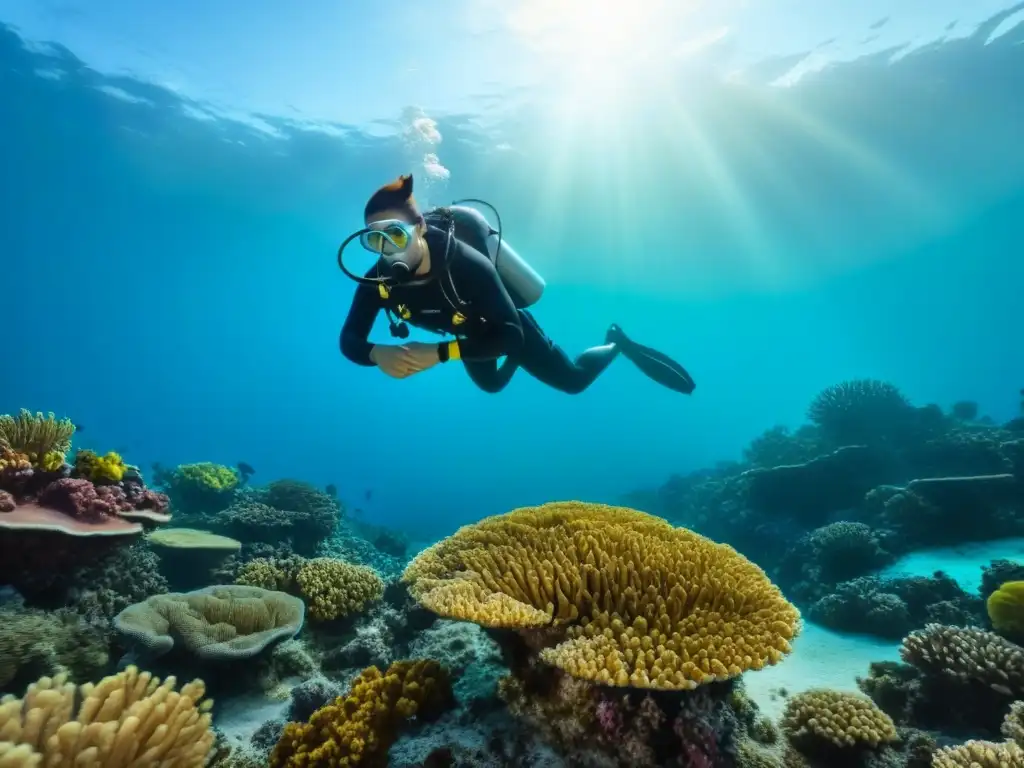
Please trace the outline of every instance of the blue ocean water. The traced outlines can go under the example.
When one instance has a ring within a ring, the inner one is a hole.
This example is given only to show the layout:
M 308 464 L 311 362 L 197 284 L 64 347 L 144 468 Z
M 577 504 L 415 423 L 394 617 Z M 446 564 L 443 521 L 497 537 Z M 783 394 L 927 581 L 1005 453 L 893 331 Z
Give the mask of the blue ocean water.
M 8 2 L 0 4 L 0 251 L 5 323 L 0 411 L 52 410 L 83 425 L 82 440 L 143 466 L 205 460 L 253 465 L 257 480 L 288 476 L 339 486 L 341 497 L 373 519 L 430 539 L 487 514 L 553 499 L 615 501 L 634 488 L 658 486 L 667 476 L 735 458 L 750 439 L 775 424 L 798 425 L 814 392 L 849 377 L 891 380 L 918 404 L 973 399 L 997 422 L 1016 416 L 1024 370 L 1020 349 L 1024 184 L 1020 85 L 1024 64 L 1024 29 L 1004 3 L 872 4 L 854 13 L 838 4 L 695 8 L 685 18 L 659 5 L 629 55 L 587 77 L 567 57 L 622 43 L 608 23 L 537 10 L 537 3 L 450 2 L 428 13 L 395 3 L 309 3 L 293 13 L 273 4 Z M 361 225 L 362 203 L 380 183 L 412 171 L 432 204 L 480 196 L 499 208 L 510 241 L 548 281 L 537 320 L 572 355 L 601 340 L 609 322 L 683 362 L 698 382 L 692 398 L 660 389 L 621 359 L 585 393 L 568 397 L 520 373 L 501 395 L 483 394 L 456 364 L 399 382 L 349 363 L 338 353 L 338 332 L 355 289 L 334 263 L 338 242 Z

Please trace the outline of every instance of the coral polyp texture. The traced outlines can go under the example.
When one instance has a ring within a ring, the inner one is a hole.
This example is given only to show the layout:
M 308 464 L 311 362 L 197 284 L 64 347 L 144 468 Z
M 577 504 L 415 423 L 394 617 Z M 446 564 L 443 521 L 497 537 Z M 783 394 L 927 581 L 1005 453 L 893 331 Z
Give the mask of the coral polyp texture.
M 434 660 L 396 661 L 383 673 L 376 667 L 367 668 L 354 680 L 348 694 L 317 710 L 306 723 L 288 723 L 270 757 L 269 768 L 352 768 L 356 766 L 379 766 L 387 764 L 387 752 L 402 722 L 416 716 L 425 720 L 437 714 L 451 701 L 451 689 L 447 674 Z
M 573 676 L 608 685 L 663 689 L 692 689 L 701 684 L 729 679 L 780 661 L 791 649 L 791 641 L 800 631 L 800 615 L 759 567 L 728 546 L 716 543 L 685 528 L 673 527 L 663 519 L 627 508 L 575 502 L 561 502 L 516 510 L 469 525 L 417 555 L 402 575 L 413 596 L 427 609 L 449 618 L 471 621 L 488 627 L 543 631 L 556 644 L 541 651 L 541 658 Z
M 914 411 L 913 407 L 896 386 L 887 382 L 870 379 L 853 379 L 828 387 L 817 395 L 808 408 L 808 420 L 819 426 L 825 436 L 837 445 L 849 445 L 874 442 L 880 439 L 884 440 L 906 425 Z
M 787 704 L 782 723 L 782 727 L 788 738 L 804 752 L 830 748 L 847 749 L 862 747 L 877 747 L 882 744 L 896 741 L 898 737 L 894 722 L 868 697 L 858 694 L 822 689 L 812 689 L 792 697 Z
M 236 581 L 241 584 L 285 591 L 301 597 L 308 606 L 310 618 L 319 621 L 328 621 L 361 612 L 370 603 L 380 599 L 384 591 L 384 582 L 372 568 L 350 564 L 334 558 L 315 558 L 307 560 L 301 557 L 294 556 L 286 559 L 258 558 L 248 562 L 241 568 Z
M 91 450 L 80 450 L 76 452 L 73 464 L 76 475 L 97 484 L 116 483 L 122 480 L 128 468 L 121 456 L 117 453 L 112 451 L 102 456 Z
M 1000 743 L 976 740 L 970 740 L 964 744 L 939 750 L 934 754 L 932 765 L 936 768 L 1024 768 L 1024 702 L 1018 701 L 1013 704 L 1005 718 L 1002 730 L 1008 741 Z
M 926 672 L 943 675 L 968 683 L 978 683 L 1008 696 L 1024 696 L 1024 649 L 991 632 L 978 629 L 929 624 L 923 629 L 912 632 L 904 639 L 900 652 L 904 661 Z
M 42 679 L 30 686 L 23 699 L 5 697 L 0 704 L 0 766 L 7 768 L 33 768 L 44 766 L 74 766 L 78 768 L 155 768 L 159 766 L 178 768 L 199 768 L 206 765 L 214 743 L 208 700 L 204 701 L 205 687 L 201 680 L 195 680 L 177 689 L 175 677 L 159 680 L 131 666 L 118 674 L 106 678 L 97 684 L 73 685 L 62 676 Z

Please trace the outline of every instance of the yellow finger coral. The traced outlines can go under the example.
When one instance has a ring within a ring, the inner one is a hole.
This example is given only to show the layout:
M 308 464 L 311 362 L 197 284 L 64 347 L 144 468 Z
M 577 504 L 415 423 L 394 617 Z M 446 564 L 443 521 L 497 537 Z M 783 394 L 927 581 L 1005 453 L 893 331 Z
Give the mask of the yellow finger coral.
M 871 747 L 894 741 L 898 738 L 894 722 L 871 699 L 861 694 L 821 689 L 812 689 L 796 695 L 787 703 L 782 722 L 782 727 L 788 738 L 797 746 L 811 749 L 830 746 L 838 748 Z
M 540 628 L 558 644 L 543 650 L 540 657 L 575 677 L 610 685 L 666 689 L 691 689 L 703 683 L 734 678 L 746 670 L 763 668 L 782 659 L 800 628 L 800 615 L 760 568 L 732 549 L 657 517 L 626 508 L 564 501 L 487 518 L 422 551 L 409 565 L 403 576 L 413 596 L 424 606 L 445 617 L 471 621 L 486 626 L 525 630 Z
M 998 632 L 1017 635 L 1024 634 L 1024 581 L 1011 581 L 1003 584 L 994 592 L 990 595 L 987 601 L 987 611 L 993 626 Z
M 100 683 L 74 686 L 62 676 L 42 679 L 30 686 L 23 699 L 5 698 L 0 704 L 0 764 L 7 768 L 34 768 L 38 766 L 74 766 L 78 768 L 155 768 L 160 765 L 181 768 L 199 768 L 205 765 L 214 743 L 209 710 L 213 702 L 202 700 L 206 690 L 201 680 L 194 680 L 176 691 L 176 679 L 170 676 L 164 682 L 130 665 L 124 672 L 103 679 Z
M 429 660 L 394 662 L 384 674 L 376 667 L 367 668 L 353 682 L 349 693 L 315 712 L 307 723 L 288 723 L 270 756 L 269 768 L 351 768 L 385 764 L 387 753 L 401 722 L 415 715 L 427 716 L 434 715 L 450 701 L 451 691 L 448 676 L 437 662 Z
M 119 454 L 112 451 L 102 456 L 97 455 L 93 450 L 77 450 L 74 461 L 74 472 L 80 477 L 97 484 L 112 484 L 120 482 L 124 476 L 127 466 Z

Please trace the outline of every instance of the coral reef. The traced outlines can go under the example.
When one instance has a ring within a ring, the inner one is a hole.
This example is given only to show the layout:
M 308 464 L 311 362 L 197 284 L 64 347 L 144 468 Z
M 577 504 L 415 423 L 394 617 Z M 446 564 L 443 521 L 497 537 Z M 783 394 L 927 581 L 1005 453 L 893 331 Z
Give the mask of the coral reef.
M 205 690 L 202 680 L 194 680 L 177 690 L 174 678 L 162 681 L 134 667 L 129 668 L 96 684 L 73 685 L 63 676 L 41 679 L 30 686 L 23 699 L 6 698 L 0 704 L 0 763 L 7 768 L 28 768 L 39 765 L 72 765 L 82 768 L 135 768 L 141 766 L 165 765 L 180 768 L 200 768 L 205 765 L 214 745 L 208 701 L 203 701 Z
M 383 673 L 375 667 L 366 668 L 354 681 L 347 696 L 338 698 L 335 703 L 318 709 L 306 723 L 288 723 L 270 756 L 269 768 L 340 768 L 381 764 L 402 723 L 412 717 L 427 720 L 440 714 L 452 701 L 446 673 L 437 663 L 429 660 L 395 662 Z
M 900 653 L 905 663 L 882 662 L 872 664 L 867 678 L 858 679 L 858 684 L 898 725 L 939 730 L 949 734 L 971 738 L 996 736 L 1006 710 L 1015 698 L 1021 698 L 1024 684 L 1024 650 L 995 634 L 978 629 L 930 625 L 924 629 L 913 632 L 904 639 Z
M 243 586 L 215 586 L 187 593 L 169 593 L 151 597 L 122 611 L 114 620 L 114 627 L 131 642 L 152 656 L 162 656 L 176 646 L 201 660 L 214 661 L 243 659 L 257 655 L 276 642 L 296 636 L 303 625 L 304 607 L 302 601 L 284 593 Z
M 215 513 L 225 509 L 229 506 L 240 483 L 240 475 L 235 469 L 210 462 L 199 462 L 180 465 L 168 471 L 158 465 L 154 465 L 154 483 L 162 488 L 169 498 L 174 509 L 184 516 L 206 513 Z
M 930 577 L 898 577 L 894 578 L 862 577 L 835 585 L 828 593 L 811 604 L 807 612 L 810 618 L 823 625 L 840 631 L 869 633 L 880 637 L 898 639 L 930 623 L 957 625 L 976 625 L 981 623 L 984 611 L 981 599 L 967 593 L 948 575 L 938 572 Z M 794 587 L 794 594 L 801 595 L 828 588 L 827 582 L 806 581 Z
M 826 439 L 836 446 L 864 445 L 888 442 L 895 439 L 915 421 L 915 409 L 897 387 L 889 383 L 870 379 L 855 379 L 828 387 L 817 395 L 809 406 L 807 415 L 810 422 L 818 426 Z
M 48 471 L 56 470 L 64 463 L 65 455 L 70 449 L 72 436 L 75 431 L 75 425 L 68 419 L 57 419 L 52 412 L 44 416 L 40 411 L 34 414 L 23 408 L 18 416 L 0 415 L 0 449 L 11 453 L 24 455 L 32 468 Z
M 103 456 L 99 456 L 95 451 L 85 449 L 77 451 L 73 462 L 74 472 L 77 476 L 97 485 L 117 483 L 123 479 L 128 468 L 119 454 L 115 452 L 109 452 Z
M 374 571 L 363 566 L 352 565 L 332 558 L 316 558 L 308 560 L 295 556 L 287 559 L 255 559 L 242 566 L 235 580 L 238 584 L 256 586 L 288 592 L 302 598 L 308 605 L 310 618 L 320 621 L 329 621 L 360 612 L 369 604 L 382 598 L 384 590 L 384 583 Z
M 542 659 L 574 676 L 608 684 L 641 688 L 688 689 L 775 663 L 791 650 L 790 641 L 800 630 L 799 613 L 757 567 L 733 550 L 652 516 L 631 509 L 569 502 L 522 509 L 485 519 L 424 550 L 410 564 L 403 577 L 419 603 L 445 617 L 473 621 L 485 626 L 532 630 L 535 640 L 545 639 Z
M 1024 765 L 1024 702 L 1018 701 L 1012 705 L 1003 723 L 1002 732 L 1007 740 L 1001 743 L 995 743 L 987 741 L 971 740 L 962 745 L 944 748 L 935 752 L 933 764 L 936 768 L 1018 768 Z
M 31 681 L 43 675 L 67 674 L 74 680 L 86 681 L 106 666 L 108 659 L 105 635 L 88 625 L 74 612 L 64 609 L 48 612 L 25 608 L 17 604 L 9 604 L 0 609 L 0 686 L 0 692 L 19 690 Z

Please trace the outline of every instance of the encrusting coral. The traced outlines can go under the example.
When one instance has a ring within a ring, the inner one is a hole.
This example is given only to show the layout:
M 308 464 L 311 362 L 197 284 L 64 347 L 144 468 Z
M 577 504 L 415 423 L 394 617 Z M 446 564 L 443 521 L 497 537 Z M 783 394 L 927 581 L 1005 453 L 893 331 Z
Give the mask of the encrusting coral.
M 240 569 L 236 583 L 284 591 L 301 597 L 307 604 L 311 618 L 320 621 L 328 621 L 360 612 L 370 603 L 380 599 L 384 591 L 383 581 L 375 571 L 365 566 L 354 565 L 332 558 L 316 558 L 307 560 L 297 556 L 284 559 L 258 558 L 248 562 Z
M 896 741 L 898 737 L 895 725 L 890 717 L 879 709 L 871 699 L 859 694 L 822 689 L 812 689 L 796 695 L 788 701 L 781 725 L 789 740 L 802 751 L 811 754 L 818 750 L 831 748 L 844 749 L 867 747 L 873 748 L 885 743 Z
M 238 659 L 255 656 L 273 643 L 296 636 L 303 624 L 304 606 L 301 600 L 287 594 L 253 587 L 227 585 L 210 587 L 187 593 L 171 593 L 156 595 L 127 608 L 115 617 L 114 625 L 117 630 L 150 654 L 159 655 L 169 652 L 175 645 L 203 660 L 210 661 Z
M 9 690 L 16 685 L 20 688 L 26 681 L 42 674 L 68 673 L 76 680 L 84 680 L 103 669 L 108 662 L 108 657 L 105 637 L 87 624 L 75 612 L 64 609 L 47 612 L 17 606 L 0 608 L 0 691 Z
M 288 723 L 270 756 L 269 768 L 348 768 L 386 765 L 388 747 L 395 738 L 400 724 L 413 716 L 428 719 L 440 713 L 451 701 L 451 691 L 447 674 L 437 662 L 428 660 L 394 662 L 383 674 L 376 666 L 368 668 L 355 678 L 348 694 L 317 710 L 306 723 Z
M 743 672 L 776 663 L 791 650 L 790 642 L 800 631 L 800 615 L 759 567 L 731 548 L 633 509 L 575 502 L 564 502 L 520 509 L 466 526 L 450 537 L 424 550 L 410 563 L 402 577 L 419 603 L 442 616 L 497 627 L 537 632 L 557 644 L 542 650 L 540 658 L 574 676 L 608 685 L 666 689 L 692 689 L 703 683 L 734 678 Z
M 215 740 L 208 711 L 213 703 L 204 699 L 205 687 L 201 680 L 194 680 L 177 689 L 174 676 L 162 681 L 130 665 L 119 674 L 107 677 L 97 684 L 73 685 L 62 676 L 42 679 L 31 685 L 23 698 L 5 697 L 0 703 L 0 765 L 4 768 L 35 768 L 45 766 L 73 766 L 80 768 L 198 768 L 205 765 Z

